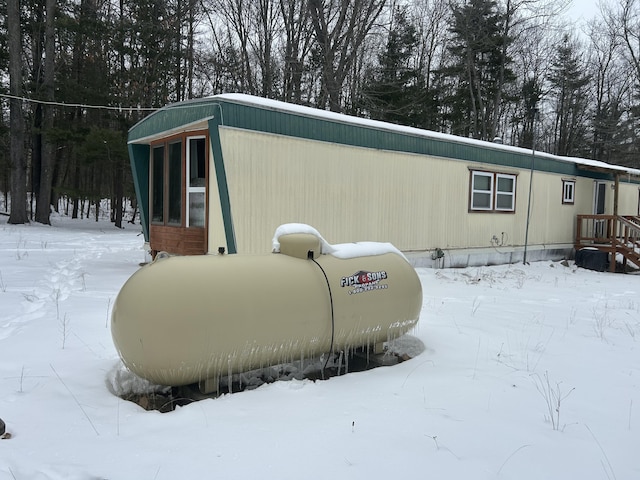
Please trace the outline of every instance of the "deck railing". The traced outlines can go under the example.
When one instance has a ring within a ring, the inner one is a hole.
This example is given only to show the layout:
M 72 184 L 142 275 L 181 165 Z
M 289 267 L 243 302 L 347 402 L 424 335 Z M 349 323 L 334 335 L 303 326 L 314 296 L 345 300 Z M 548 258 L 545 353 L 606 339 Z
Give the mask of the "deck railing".
M 623 269 L 626 269 L 628 261 L 640 269 L 640 216 L 588 215 L 577 215 L 577 222 L 575 248 L 577 250 L 587 247 L 591 247 L 611 254 L 610 270 L 615 272 L 616 258 L 618 254 L 622 256 Z

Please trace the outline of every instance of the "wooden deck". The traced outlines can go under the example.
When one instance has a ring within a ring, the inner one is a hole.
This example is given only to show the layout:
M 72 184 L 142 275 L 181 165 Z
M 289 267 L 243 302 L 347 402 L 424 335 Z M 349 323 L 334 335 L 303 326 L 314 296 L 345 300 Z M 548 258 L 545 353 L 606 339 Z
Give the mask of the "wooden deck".
M 610 253 L 612 261 L 609 262 L 611 272 L 616 272 L 616 255 L 621 254 L 623 261 L 623 271 L 626 271 L 629 263 L 636 268 L 640 268 L 640 216 L 592 215 L 577 215 L 577 222 L 575 246 L 576 251 L 586 247 L 593 248 Z

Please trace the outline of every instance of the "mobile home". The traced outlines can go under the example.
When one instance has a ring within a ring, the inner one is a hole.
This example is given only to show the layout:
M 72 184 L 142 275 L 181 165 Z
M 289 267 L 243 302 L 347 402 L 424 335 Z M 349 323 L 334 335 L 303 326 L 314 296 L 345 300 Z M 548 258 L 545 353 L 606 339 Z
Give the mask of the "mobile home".
M 130 157 L 145 239 L 152 253 L 166 251 L 173 254 L 262 253 L 270 251 L 272 235 L 279 225 L 292 222 L 310 224 L 330 242 L 380 241 L 393 243 L 417 266 L 460 266 L 515 262 L 527 255 L 530 260 L 570 257 L 576 242 L 579 214 L 639 215 L 640 170 L 550 154 L 380 122 L 239 94 L 225 94 L 177 103 L 159 109 L 131 128 L 128 139 Z

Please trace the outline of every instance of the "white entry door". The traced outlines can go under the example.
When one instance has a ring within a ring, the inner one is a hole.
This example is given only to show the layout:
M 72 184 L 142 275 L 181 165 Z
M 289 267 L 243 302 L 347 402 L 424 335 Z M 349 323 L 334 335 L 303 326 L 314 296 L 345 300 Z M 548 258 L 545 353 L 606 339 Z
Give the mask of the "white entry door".
M 597 215 L 601 215 L 605 214 L 605 209 L 606 189 L 607 183 L 596 181 L 594 185 L 594 208 L 593 213 Z M 606 237 L 605 227 L 606 225 L 606 220 L 594 220 L 594 236 L 598 238 Z

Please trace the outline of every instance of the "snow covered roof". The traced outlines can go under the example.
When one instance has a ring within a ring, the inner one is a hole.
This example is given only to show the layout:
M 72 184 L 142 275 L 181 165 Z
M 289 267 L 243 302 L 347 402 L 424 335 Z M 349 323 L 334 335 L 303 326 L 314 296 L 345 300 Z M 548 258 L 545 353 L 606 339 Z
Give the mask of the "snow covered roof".
M 356 125 L 415 136 L 480 147 L 523 154 L 531 154 L 533 150 L 448 134 L 357 117 L 300 105 L 238 93 L 228 93 L 213 96 L 208 98 L 255 106 L 264 109 L 274 110 L 291 114 L 322 119 L 334 122 Z M 608 171 L 612 173 L 620 173 L 633 176 L 640 176 L 640 169 L 622 166 L 599 161 L 573 157 L 559 156 L 535 150 L 535 157 L 542 157 L 575 164 L 579 167 L 590 168 L 595 168 Z
M 167 132 L 188 130 L 189 126 L 202 128 L 210 118 L 219 115 L 221 124 L 226 125 L 222 104 L 230 103 L 298 116 L 358 127 L 362 127 L 416 138 L 439 141 L 445 143 L 454 144 L 519 155 L 520 157 L 535 154 L 535 158 L 541 158 L 563 163 L 575 165 L 577 169 L 595 170 L 612 174 L 621 174 L 631 177 L 640 177 L 640 169 L 617 165 L 604 162 L 574 157 L 559 156 L 539 151 L 492 142 L 480 140 L 358 117 L 280 101 L 239 93 L 226 93 L 202 98 L 173 103 L 166 106 L 143 119 L 130 129 L 129 143 L 146 143 L 155 138 L 166 136 Z M 171 112 L 171 120 L 167 120 L 167 112 Z

